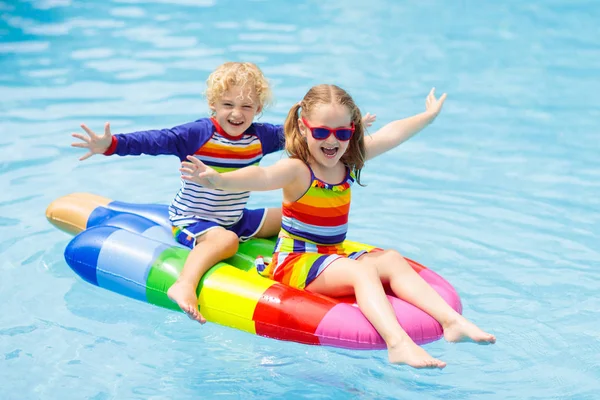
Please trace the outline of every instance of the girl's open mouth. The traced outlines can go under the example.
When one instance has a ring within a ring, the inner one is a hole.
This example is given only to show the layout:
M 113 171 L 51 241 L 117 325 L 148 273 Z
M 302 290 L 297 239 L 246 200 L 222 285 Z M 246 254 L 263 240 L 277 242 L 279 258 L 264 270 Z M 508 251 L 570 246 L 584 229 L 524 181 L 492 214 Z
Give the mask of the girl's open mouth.
M 330 158 L 334 158 L 337 154 L 339 148 L 337 147 L 328 147 L 322 146 L 324 147 L 321 147 L 322 152 L 324 153 L 326 157 Z

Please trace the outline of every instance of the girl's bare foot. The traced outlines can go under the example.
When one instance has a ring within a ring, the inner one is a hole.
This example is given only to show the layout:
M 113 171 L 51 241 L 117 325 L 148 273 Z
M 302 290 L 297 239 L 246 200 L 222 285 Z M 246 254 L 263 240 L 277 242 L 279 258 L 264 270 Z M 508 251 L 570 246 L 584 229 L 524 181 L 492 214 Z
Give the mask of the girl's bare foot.
M 168 289 L 167 293 L 168 297 L 174 302 L 187 314 L 189 318 L 197 321 L 203 325 L 206 321 L 206 320 L 198 310 L 197 304 L 198 300 L 196 293 L 196 287 L 184 281 L 177 281 Z
M 443 326 L 444 334 L 444 338 L 449 342 L 459 342 L 472 341 L 481 344 L 493 344 L 496 340 L 495 336 L 482 330 L 474 324 L 460 315 L 455 319 Z
M 388 346 L 388 357 L 390 362 L 394 364 L 405 364 L 415 368 L 438 368 L 443 369 L 446 365 L 446 363 L 431 356 L 423 349 L 410 340 L 403 340 L 398 345 Z

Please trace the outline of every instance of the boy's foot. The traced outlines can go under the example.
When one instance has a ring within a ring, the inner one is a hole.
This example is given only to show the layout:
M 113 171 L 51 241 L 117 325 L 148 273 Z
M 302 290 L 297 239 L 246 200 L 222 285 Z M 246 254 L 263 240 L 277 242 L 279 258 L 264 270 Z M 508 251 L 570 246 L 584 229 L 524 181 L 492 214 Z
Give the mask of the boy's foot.
M 493 344 L 496 340 L 495 336 L 484 331 L 471 322 L 459 315 L 456 319 L 443 326 L 444 334 L 444 338 L 449 342 L 459 342 L 472 341 L 481 344 Z
M 390 362 L 394 364 L 405 364 L 415 368 L 438 368 L 443 369 L 446 365 L 446 363 L 431 356 L 422 348 L 411 341 L 402 341 L 398 346 L 388 346 L 388 357 Z
M 167 293 L 168 297 L 174 302 L 187 314 L 189 318 L 197 321 L 203 325 L 206 321 L 206 320 L 198 310 L 198 306 L 197 305 L 198 299 L 196 295 L 196 288 L 192 285 L 186 282 L 181 281 L 177 281 L 168 289 Z

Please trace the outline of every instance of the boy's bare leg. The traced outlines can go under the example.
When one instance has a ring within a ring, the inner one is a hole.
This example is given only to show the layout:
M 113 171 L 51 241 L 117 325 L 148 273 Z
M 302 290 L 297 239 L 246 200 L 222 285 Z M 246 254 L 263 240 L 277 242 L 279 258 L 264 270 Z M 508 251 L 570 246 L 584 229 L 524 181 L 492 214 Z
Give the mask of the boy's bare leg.
M 203 324 L 207 321 L 198 310 L 198 299 L 196 293 L 197 286 L 201 278 L 207 270 L 217 263 L 232 256 L 237 252 L 238 246 L 238 238 L 236 234 L 221 227 L 216 227 L 208 231 L 196 239 L 196 246 L 191 250 L 180 275 L 176 282 L 168 289 L 167 294 L 170 299 L 177 304 L 190 318 Z
M 279 208 L 268 208 L 266 216 L 262 226 L 255 236 L 259 238 L 269 238 L 277 235 L 281 228 L 282 213 L 280 206 Z

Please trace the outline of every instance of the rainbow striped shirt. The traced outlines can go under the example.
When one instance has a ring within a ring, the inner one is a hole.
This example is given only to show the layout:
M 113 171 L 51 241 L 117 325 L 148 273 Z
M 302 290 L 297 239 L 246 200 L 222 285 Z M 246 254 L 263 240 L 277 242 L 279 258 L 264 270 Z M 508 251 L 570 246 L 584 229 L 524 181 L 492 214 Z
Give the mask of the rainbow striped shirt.
M 286 236 L 316 244 L 329 245 L 342 243 L 346 237 L 351 198 L 351 186 L 354 182 L 354 174 L 348 169 L 345 179 L 341 183 L 334 185 L 328 184 L 317 178 L 309 167 L 312 181 L 308 190 L 300 199 L 291 203 L 282 203 L 282 230 Z M 304 252 L 304 249 L 298 251 Z
M 189 181 L 182 181 L 182 186 L 169 207 L 170 218 L 174 226 L 182 226 L 191 224 L 200 219 L 212 221 L 224 226 L 228 226 L 237 222 L 241 217 L 250 195 L 249 191 L 228 191 L 207 188 Z M 222 173 L 236 170 L 247 166 L 258 165 L 263 156 L 262 146 L 259 138 L 255 135 L 245 133 L 239 137 L 232 137 L 226 134 L 216 123 L 216 130 L 206 144 L 195 152 L 195 156 L 208 166 Z
M 111 145 L 104 155 L 176 155 L 182 161 L 186 161 L 187 155 L 194 155 L 208 165 L 220 172 L 231 171 L 259 163 L 263 156 L 284 149 L 284 139 L 282 126 L 265 123 L 253 123 L 244 134 L 238 137 L 229 136 L 214 119 L 203 118 L 196 121 L 166 129 L 143 131 L 114 135 Z M 224 226 L 232 225 L 240 219 L 249 197 L 249 192 L 229 192 L 206 188 L 187 181 L 182 181 L 182 185 L 169 208 L 169 216 L 173 226 L 186 226 L 201 220 L 213 221 Z

